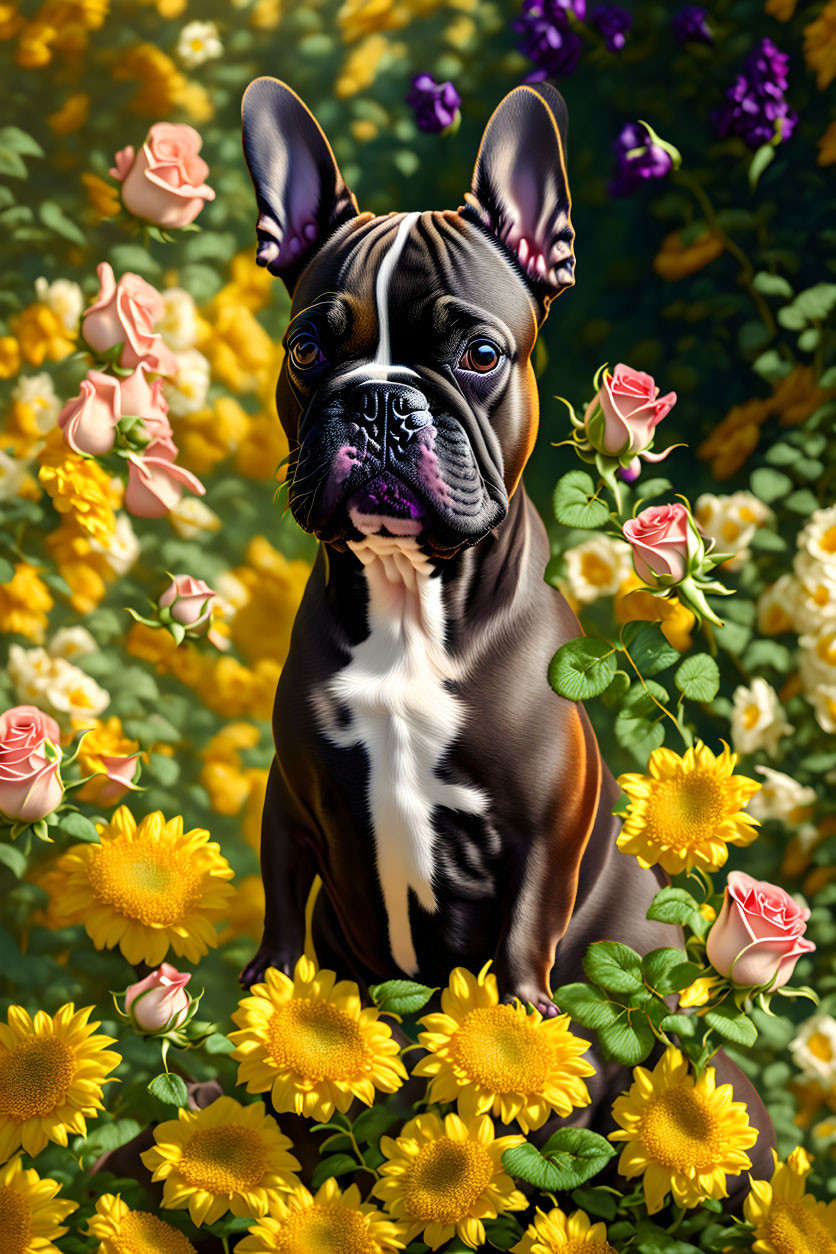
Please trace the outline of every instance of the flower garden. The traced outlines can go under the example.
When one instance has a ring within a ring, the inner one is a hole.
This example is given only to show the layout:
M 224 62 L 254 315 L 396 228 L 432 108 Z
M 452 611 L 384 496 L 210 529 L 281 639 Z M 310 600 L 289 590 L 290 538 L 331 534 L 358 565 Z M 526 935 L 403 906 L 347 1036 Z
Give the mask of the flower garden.
M 0 43 L 9 122 L 0 127 L 0 392 L 0 623 L 6 650 L 0 693 L 0 1251 L 4 1254 L 380 1254 L 495 1249 L 530 1254 L 836 1253 L 836 447 L 835 0 L 719 0 L 709 5 L 482 0 L 24 0 L 0 5 Z M 379 212 L 460 206 L 486 119 L 504 94 L 521 82 L 553 81 L 567 101 L 578 282 L 554 308 L 535 349 L 541 432 L 524 480 L 549 529 L 552 557 L 543 574 L 579 615 L 579 633 L 556 653 L 542 685 L 585 705 L 620 791 L 620 856 L 668 873 L 647 917 L 679 927 L 669 947 L 641 954 L 603 934 L 583 956 L 584 980 L 552 989 L 559 1014 L 502 1002 L 489 952 L 480 971 L 455 968 L 443 989 L 395 979 L 363 992 L 340 971 L 320 969 L 310 937 L 296 966 L 242 992 L 237 977 L 260 943 L 265 907 L 257 847 L 272 746 L 272 702 L 316 546 L 285 508 L 289 448 L 273 405 L 289 305 L 283 285 L 256 264 L 255 202 L 241 151 L 240 96 L 263 74 L 284 78 L 317 114 L 360 206 Z M 750 1077 L 776 1131 L 771 1170 L 751 1174 L 755 1114 L 721 1080 L 721 1049 Z M 591 1051 L 626 1076 L 605 1127 L 582 1127 L 596 1071 Z

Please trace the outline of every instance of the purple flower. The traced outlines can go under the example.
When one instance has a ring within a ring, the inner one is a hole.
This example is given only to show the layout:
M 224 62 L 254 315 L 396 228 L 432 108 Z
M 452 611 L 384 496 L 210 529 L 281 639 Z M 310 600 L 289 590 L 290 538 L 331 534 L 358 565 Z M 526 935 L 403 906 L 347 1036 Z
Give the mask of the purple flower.
M 626 10 L 617 5 L 611 4 L 602 4 L 597 6 L 592 15 L 592 23 L 605 40 L 606 46 L 610 51 L 620 51 L 625 46 L 626 34 L 632 26 L 632 15 Z
M 646 181 L 663 178 L 671 171 L 673 164 L 672 156 L 657 144 L 653 143 L 645 127 L 639 124 L 628 123 L 622 129 L 612 148 L 616 155 L 616 173 L 608 188 L 611 196 L 622 196 L 630 194 L 636 190 Z
M 569 14 L 581 22 L 586 17 L 586 0 L 523 0 L 521 16 L 513 22 L 514 29 L 521 35 L 518 46 L 522 52 L 534 62 L 535 70 L 527 77 L 527 81 L 537 81 L 553 76 L 569 74 L 576 68 L 583 49 L 583 39 L 570 25 Z
M 457 119 L 462 100 L 452 82 L 435 83 L 429 74 L 423 73 L 413 79 L 412 88 L 406 98 L 406 103 L 415 110 L 416 123 L 421 130 L 431 133 L 440 133 L 454 124 Z
M 774 141 L 777 132 L 779 143 L 789 139 L 797 122 L 797 115 L 783 97 L 788 84 L 788 55 L 780 51 L 771 40 L 764 38 L 751 50 L 744 67 L 744 72 L 726 92 L 722 106 L 714 115 L 715 125 L 720 137 L 739 136 L 752 150 Z
M 671 24 L 674 37 L 681 44 L 688 42 L 702 42 L 710 45 L 714 45 L 714 37 L 708 22 L 708 12 L 705 8 L 695 5 L 688 5 L 672 17 Z

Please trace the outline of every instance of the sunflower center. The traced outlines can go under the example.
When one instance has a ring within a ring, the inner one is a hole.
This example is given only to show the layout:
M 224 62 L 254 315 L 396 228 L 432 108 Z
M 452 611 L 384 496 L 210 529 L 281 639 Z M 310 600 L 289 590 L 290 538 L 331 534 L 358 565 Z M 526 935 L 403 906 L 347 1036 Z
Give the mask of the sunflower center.
M 197 1131 L 184 1148 L 178 1167 L 188 1186 L 217 1195 L 244 1192 L 257 1186 L 263 1177 L 266 1165 L 266 1155 L 263 1141 L 257 1130 L 241 1125 L 232 1124 Z
M 7 1055 L 0 1060 L 0 1116 L 21 1122 L 36 1116 L 47 1116 L 62 1105 L 76 1072 L 76 1055 L 73 1047 L 58 1038 L 32 1036 L 21 1042 Z
M 585 1237 L 579 1238 L 570 1238 L 559 1246 L 560 1254 L 617 1254 L 616 1250 L 608 1242 L 588 1241 Z
M 551 1061 L 542 1036 L 537 1035 L 537 1026 L 527 1016 L 524 1020 L 511 1005 L 498 1005 L 474 1009 L 467 1014 L 451 1038 L 450 1051 L 452 1061 L 460 1067 L 470 1080 L 495 1093 L 519 1092 L 524 1093 L 541 1092 L 548 1084 Z
M 356 1020 L 337 1007 L 327 1002 L 317 1002 L 305 999 L 293 999 L 277 1009 L 268 1022 L 267 1035 L 269 1055 L 277 1067 L 289 1069 L 308 1081 L 351 1081 L 366 1070 L 369 1062 L 369 1053 Z
M 800 1203 L 782 1199 L 773 1201 L 766 1224 L 768 1240 L 778 1254 L 836 1254 L 836 1242 L 818 1218 Z
M 31 1213 L 27 1199 L 10 1186 L 2 1186 L 0 1190 L 0 1249 L 3 1254 L 26 1254 L 30 1250 L 31 1224 Z
M 110 1240 L 118 1254 L 195 1254 L 194 1247 L 185 1235 L 149 1212 L 130 1211 L 120 1222 L 118 1238 Z
M 404 1201 L 409 1217 L 429 1222 L 453 1223 L 469 1215 L 476 1202 L 493 1177 L 494 1165 L 487 1151 L 479 1144 L 442 1137 L 424 1146 L 408 1169 L 405 1180 Z
M 110 906 L 126 917 L 136 920 L 147 926 L 165 927 L 180 923 L 195 909 L 202 899 L 201 880 L 189 855 L 167 848 L 140 841 L 126 846 L 124 842 L 114 841 L 98 848 L 89 865 L 90 884 L 99 902 Z
M 343 1207 L 315 1205 L 302 1211 L 291 1212 L 281 1228 L 276 1240 L 276 1249 L 283 1254 L 378 1254 L 379 1246 L 369 1232 L 367 1223 L 361 1212 Z
M 697 1091 L 691 1085 L 681 1084 L 669 1089 L 650 1102 L 642 1120 L 640 1135 L 646 1151 L 658 1164 L 681 1171 L 691 1167 L 699 1171 L 710 1171 L 716 1167 L 722 1145 L 714 1113 Z
M 722 781 L 706 771 L 696 771 L 685 776 L 681 775 L 658 784 L 646 817 L 649 838 L 678 851 L 694 848 L 715 834 L 717 829 L 727 816 L 727 800 Z

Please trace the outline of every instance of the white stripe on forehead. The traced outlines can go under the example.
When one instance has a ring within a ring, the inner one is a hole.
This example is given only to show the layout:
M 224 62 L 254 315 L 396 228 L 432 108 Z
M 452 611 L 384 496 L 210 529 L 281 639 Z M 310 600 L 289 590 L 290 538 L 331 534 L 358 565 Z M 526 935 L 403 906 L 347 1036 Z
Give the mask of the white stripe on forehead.
M 378 324 L 378 345 L 373 365 L 384 368 L 392 365 L 388 302 L 390 280 L 406 243 L 409 233 L 420 216 L 418 212 L 407 214 L 399 226 L 392 245 L 386 254 L 377 273 L 375 287 L 375 299 Z

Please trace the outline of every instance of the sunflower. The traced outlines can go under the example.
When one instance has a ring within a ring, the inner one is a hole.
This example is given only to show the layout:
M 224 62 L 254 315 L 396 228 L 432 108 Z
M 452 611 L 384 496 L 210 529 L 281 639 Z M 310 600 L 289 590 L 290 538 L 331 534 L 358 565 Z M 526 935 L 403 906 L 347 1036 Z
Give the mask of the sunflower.
M 185 1235 L 153 1214 L 147 1212 L 131 1210 L 119 1195 L 103 1194 L 96 1203 L 96 1212 L 89 1221 L 87 1235 L 98 1238 L 100 1242 L 96 1254 L 196 1254 L 195 1248 Z
M 362 1008 L 357 984 L 345 981 L 337 983 L 333 971 L 319 971 L 305 955 L 296 964 L 293 980 L 272 967 L 266 972 L 264 984 L 254 986 L 231 1019 L 241 1029 L 228 1037 L 236 1047 L 232 1055 L 240 1063 L 238 1081 L 251 1093 L 270 1091 L 276 1112 L 290 1111 L 326 1122 L 335 1110 L 346 1111 L 355 1097 L 371 1106 L 377 1089 L 393 1094 L 407 1077 L 389 1026 L 380 1019 L 376 1008 Z
M 608 1242 L 605 1223 L 592 1224 L 585 1212 L 578 1210 L 569 1216 L 557 1207 L 547 1214 L 538 1208 L 534 1219 L 528 1227 L 521 1241 L 512 1247 L 511 1254 L 618 1254 Z
M 717 757 L 699 740 L 681 757 L 666 748 L 655 749 L 650 755 L 648 775 L 630 773 L 621 775 L 618 781 L 631 802 L 617 842 L 620 851 L 636 856 L 641 866 L 647 868 L 658 863 L 671 875 L 699 866 L 709 871 L 719 869 L 728 860 L 727 844 L 748 845 L 755 839 L 757 821 L 741 809 L 761 787 L 757 781 L 733 773 L 737 758 L 725 743 L 721 754 Z
M 181 816 L 167 821 L 159 810 L 137 823 L 127 806 L 115 810 L 110 822 L 99 826 L 99 842 L 75 845 L 59 859 L 52 888 L 54 905 L 62 922 L 83 922 L 97 949 L 119 947 L 129 963 L 145 962 L 154 968 L 164 960 L 169 949 L 195 963 L 218 941 L 211 918 L 233 895 L 232 886 L 226 883 L 234 874 L 217 843 L 210 843 L 206 829 L 185 830 Z
M 473 1249 L 481 1247 L 487 1239 L 482 1221 L 507 1211 L 524 1209 L 528 1202 L 502 1167 L 503 1151 L 523 1143 L 523 1136 L 496 1137 L 490 1116 L 478 1116 L 466 1122 L 453 1113 L 443 1119 L 429 1112 L 407 1122 L 397 1139 L 383 1136 L 379 1145 L 387 1160 L 379 1168 L 381 1178 L 372 1191 L 382 1199 L 387 1210 L 400 1225 L 407 1243 L 419 1235 L 433 1251 L 455 1235 Z
M 359 1188 L 353 1184 L 342 1193 L 332 1177 L 322 1185 L 314 1196 L 302 1185 L 272 1204 L 269 1216 L 262 1217 L 236 1247 L 237 1254 L 343 1254 L 347 1250 L 353 1254 L 392 1254 L 403 1247 L 398 1226 L 371 1204 L 361 1203 Z
M 804 1179 L 809 1169 L 809 1160 L 795 1152 L 785 1163 L 781 1163 L 773 1151 L 775 1169 L 770 1181 L 751 1180 L 749 1194 L 744 1204 L 745 1218 L 754 1226 L 752 1250 L 760 1254 L 836 1254 L 836 1201 L 824 1204 L 805 1192 Z
M 642 1067 L 634 1068 L 634 1082 L 629 1091 L 615 1099 L 613 1116 L 620 1129 L 609 1134 L 612 1141 L 625 1141 L 617 1170 L 628 1179 L 644 1174 L 643 1184 L 648 1213 L 657 1214 L 670 1190 L 677 1205 L 691 1208 L 707 1198 L 719 1199 L 727 1196 L 726 1175 L 736 1175 L 752 1166 L 746 1151 L 754 1145 L 759 1133 L 749 1124 L 746 1104 L 734 1101 L 731 1083 L 715 1087 L 715 1069 L 708 1067 L 698 1079 L 690 1073 L 688 1061 L 680 1051 L 669 1047 L 652 1072 Z
M 572 1034 L 568 1015 L 546 1019 L 536 1010 L 526 1014 L 525 1007 L 500 1004 L 497 981 L 486 965 L 477 977 L 460 967 L 451 972 L 449 987 L 441 994 L 442 1013 L 428 1015 L 420 1021 L 427 1030 L 419 1035 L 419 1043 L 432 1053 L 417 1064 L 412 1075 L 432 1077 L 428 1093 L 429 1101 L 458 1102 L 459 1113 L 465 1118 L 490 1112 L 506 1124 L 516 1119 L 524 1132 L 541 1127 L 552 1110 L 564 1118 L 576 1107 L 588 1106 L 590 1097 L 582 1077 L 595 1074 L 595 1067 L 582 1057 L 590 1044 Z
M 295 1187 L 298 1181 L 293 1173 L 301 1165 L 289 1151 L 292 1145 L 260 1102 L 244 1106 L 225 1095 L 197 1112 L 180 1109 L 177 1120 L 166 1121 L 154 1128 L 155 1146 L 141 1154 L 143 1162 L 153 1173 L 153 1181 L 164 1180 L 163 1205 L 175 1209 L 187 1207 L 194 1224 L 213 1223 L 229 1210 L 237 1217 L 262 1216 L 276 1201 L 279 1192 Z
M 102 1109 L 102 1089 L 108 1075 L 121 1061 L 120 1055 L 105 1048 L 115 1042 L 112 1037 L 94 1034 L 100 1023 L 88 1023 L 93 1006 L 76 1012 L 73 1003 L 61 1007 L 54 1018 L 40 1010 L 33 1018 L 20 1006 L 10 1006 L 6 1024 L 0 1023 L 0 1161 L 5 1161 L 21 1146 L 32 1157 L 41 1152 L 49 1139 L 65 1147 L 68 1142 L 68 1131 L 81 1136 L 86 1136 L 86 1118 L 93 1117 Z
M 0 1169 L 0 1228 L 3 1254 L 58 1254 L 58 1248 L 52 1243 L 68 1231 L 62 1222 L 78 1205 L 73 1201 L 57 1198 L 61 1185 L 49 1178 L 41 1178 L 34 1169 L 23 1169 L 19 1154 Z

